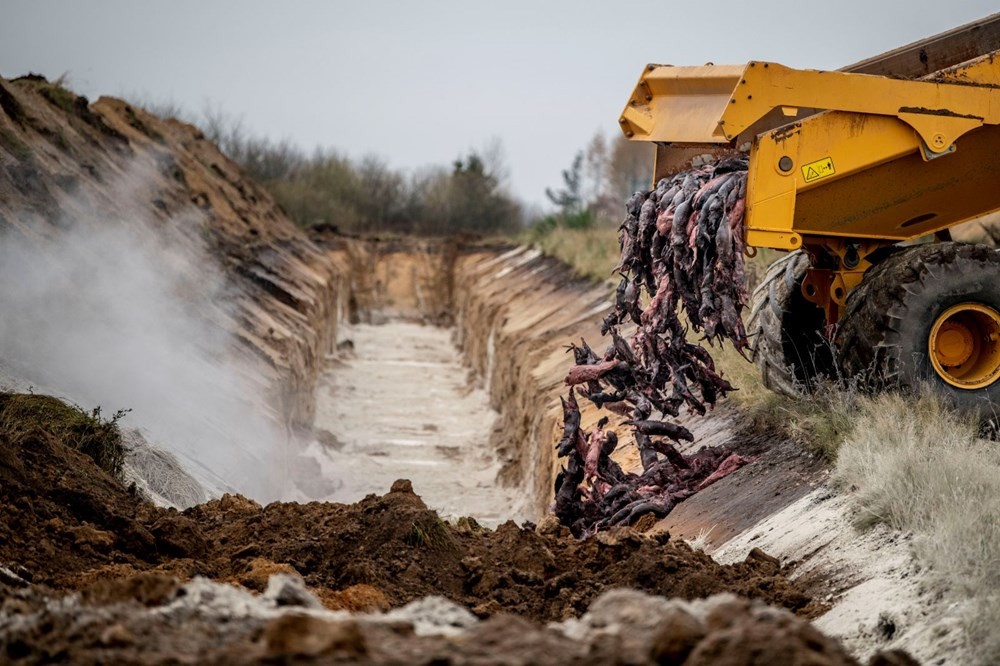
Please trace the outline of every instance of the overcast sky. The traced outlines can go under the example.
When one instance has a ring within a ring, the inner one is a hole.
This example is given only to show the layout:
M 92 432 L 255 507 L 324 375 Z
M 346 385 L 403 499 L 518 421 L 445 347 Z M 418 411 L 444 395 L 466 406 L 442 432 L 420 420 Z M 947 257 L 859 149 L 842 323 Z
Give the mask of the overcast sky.
M 398 168 L 446 163 L 498 136 L 504 144 L 512 191 L 530 203 L 544 203 L 544 187 L 560 184 L 560 172 L 596 131 L 616 132 L 618 115 L 645 63 L 696 64 L 773 60 L 793 67 L 833 69 L 998 11 L 997 0 L 789 0 L 589 1 L 496 0 L 492 1 L 320 1 L 96 0 L 84 1 L 0 0 L 0 75 L 8 78 L 32 71 L 53 78 L 68 72 L 71 88 L 94 99 L 104 93 L 171 101 L 198 113 L 208 103 L 242 119 L 249 130 L 278 139 L 287 138 L 306 148 L 331 146 L 356 157 L 374 153 Z

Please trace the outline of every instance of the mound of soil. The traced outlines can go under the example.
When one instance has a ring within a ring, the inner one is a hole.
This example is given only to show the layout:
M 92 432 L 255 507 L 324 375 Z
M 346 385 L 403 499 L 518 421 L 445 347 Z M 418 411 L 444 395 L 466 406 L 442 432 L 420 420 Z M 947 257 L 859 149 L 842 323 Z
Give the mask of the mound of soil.
M 597 595 L 608 588 L 627 587 L 671 597 L 693 599 L 728 591 L 808 614 L 815 610 L 808 596 L 783 576 L 778 562 L 758 551 L 737 565 L 723 566 L 667 536 L 650 537 L 625 529 L 580 542 L 552 520 L 537 528 L 506 523 L 495 530 L 484 529 L 468 518 L 449 525 L 426 507 L 407 481 L 398 481 L 385 496 L 370 496 L 354 505 L 275 503 L 265 506 L 239 496 L 225 496 L 182 512 L 156 507 L 122 485 L 84 455 L 68 447 L 53 433 L 36 427 L 0 442 L 0 564 L 29 582 L 65 590 L 81 589 L 103 579 L 114 579 L 144 571 L 172 574 L 183 580 L 199 575 L 261 591 L 271 572 L 295 571 L 331 606 L 362 608 L 401 605 L 426 595 L 443 595 L 485 617 L 506 611 L 541 621 L 580 615 Z
M 743 563 L 725 567 L 682 544 L 671 543 L 667 534 L 655 539 L 627 530 L 579 542 L 565 529 L 547 522 L 541 530 L 520 527 L 509 521 L 494 531 L 482 528 L 469 518 L 448 525 L 425 506 L 406 481 L 398 481 L 385 496 L 370 496 L 352 505 L 275 503 L 264 507 L 232 496 L 198 506 L 184 514 L 207 536 L 211 576 L 238 580 L 248 561 L 257 558 L 290 564 L 313 587 L 338 590 L 361 584 L 382 590 L 391 605 L 399 605 L 430 594 L 445 595 L 483 617 L 505 611 L 544 621 L 579 615 L 605 588 L 628 587 L 666 596 L 692 599 L 729 591 L 803 612 L 809 604 L 809 597 L 782 576 L 777 560 L 756 552 Z

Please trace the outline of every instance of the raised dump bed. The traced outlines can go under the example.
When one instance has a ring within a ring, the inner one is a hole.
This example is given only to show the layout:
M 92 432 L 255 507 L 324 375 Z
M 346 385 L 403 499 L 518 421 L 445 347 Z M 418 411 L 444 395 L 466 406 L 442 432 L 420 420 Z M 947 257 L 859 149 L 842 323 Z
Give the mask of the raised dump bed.
M 621 116 L 620 125 L 627 138 L 657 143 L 654 182 L 719 157 L 749 155 L 742 232 L 748 249 L 760 247 L 802 252 L 769 273 L 770 282 L 756 292 L 748 328 L 767 386 L 791 393 L 817 375 L 833 371 L 829 341 L 837 347 L 841 375 L 858 376 L 871 387 L 912 387 L 927 380 L 960 406 L 988 410 L 1000 394 L 1000 291 L 990 286 L 1000 281 L 1000 264 L 995 253 L 956 246 L 927 249 L 896 247 L 922 239 L 950 242 L 950 228 L 1000 209 L 1000 13 L 836 72 L 792 69 L 772 62 L 686 67 L 647 65 Z

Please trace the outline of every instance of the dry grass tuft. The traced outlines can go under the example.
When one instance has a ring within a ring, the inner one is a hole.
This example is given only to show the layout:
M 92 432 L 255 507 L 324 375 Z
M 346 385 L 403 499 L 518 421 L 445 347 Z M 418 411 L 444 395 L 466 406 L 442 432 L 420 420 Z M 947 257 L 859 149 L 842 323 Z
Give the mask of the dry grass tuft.
M 710 528 L 706 529 L 702 528 L 695 537 L 684 541 L 692 550 L 704 552 L 711 542 L 709 538 L 715 527 L 714 525 Z
M 50 437 L 90 457 L 103 469 L 117 479 L 122 479 L 126 451 L 117 422 L 126 412 L 120 411 L 108 419 L 103 418 L 99 407 L 88 413 L 51 396 L 13 393 L 0 393 L 0 438 L 11 441 L 27 438 Z
M 790 397 L 773 393 L 762 385 L 758 368 L 728 346 L 721 350 L 713 350 L 713 356 L 722 374 L 738 389 L 729 397 L 740 409 L 744 427 L 751 432 L 774 435 L 791 439 L 812 452 L 831 460 L 835 460 L 840 443 L 852 432 L 858 403 L 863 395 L 849 382 L 831 380 L 798 397 Z
M 546 254 L 557 258 L 571 266 L 577 274 L 599 280 L 606 280 L 612 277 L 611 270 L 617 264 L 619 256 L 618 229 L 608 226 L 596 226 L 588 228 L 576 229 L 558 226 L 542 234 L 533 234 L 523 240 L 534 245 Z
M 834 475 L 835 482 L 851 492 L 858 510 L 858 524 L 863 527 L 881 523 L 915 534 L 915 553 L 934 578 L 959 601 L 971 601 L 965 621 L 968 639 L 984 663 L 1000 663 L 1000 637 L 995 630 L 1000 620 L 1000 443 L 979 437 L 976 420 L 956 413 L 928 390 L 917 396 L 886 394 L 859 401 L 853 429 L 840 448 Z

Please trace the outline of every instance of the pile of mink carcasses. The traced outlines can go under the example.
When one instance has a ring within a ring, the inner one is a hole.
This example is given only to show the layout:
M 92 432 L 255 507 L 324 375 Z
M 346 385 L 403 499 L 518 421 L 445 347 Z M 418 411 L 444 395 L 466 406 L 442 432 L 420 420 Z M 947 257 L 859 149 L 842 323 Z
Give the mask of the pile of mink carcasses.
M 613 309 L 603 322 L 602 333 L 610 342 L 601 356 L 585 343 L 570 346 L 576 361 L 565 379 L 570 391 L 563 401 L 564 429 L 556 448 L 566 462 L 556 481 L 554 514 L 579 537 L 618 525 L 631 525 L 647 514 L 662 518 L 678 503 L 748 462 L 745 458 L 714 446 L 683 456 L 673 443 L 693 440 L 689 430 L 667 418 L 679 416 L 682 407 L 699 414 L 734 388 L 720 375 L 706 346 L 729 340 L 742 355 L 748 343 L 740 315 L 746 300 L 743 227 L 748 163 L 742 159 L 728 159 L 660 180 L 651 192 L 636 192 L 627 203 L 627 215 L 620 229 L 621 258 L 614 271 L 622 274 Z M 626 473 L 610 456 L 620 442 L 606 415 L 589 431 L 582 430 L 578 396 L 590 401 L 598 408 L 625 417 L 639 451 L 643 473 Z M 690 332 L 701 336 L 698 342 L 689 341 Z

